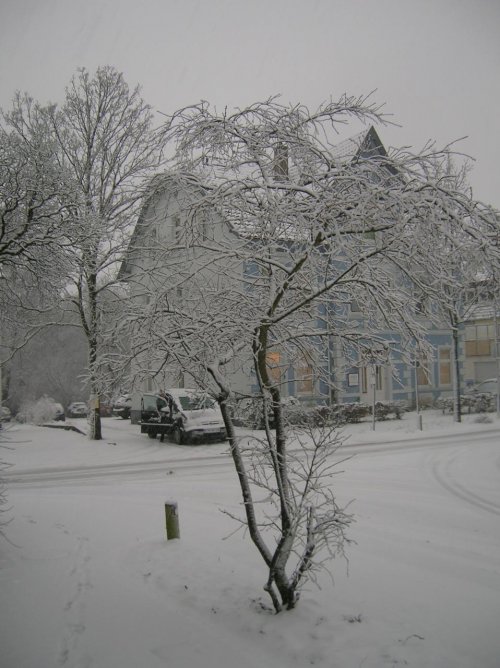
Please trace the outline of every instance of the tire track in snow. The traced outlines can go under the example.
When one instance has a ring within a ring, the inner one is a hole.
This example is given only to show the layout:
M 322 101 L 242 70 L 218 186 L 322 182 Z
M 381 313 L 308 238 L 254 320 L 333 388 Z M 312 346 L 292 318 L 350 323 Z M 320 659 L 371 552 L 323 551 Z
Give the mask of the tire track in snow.
M 175 456 L 174 452 L 166 458 L 150 461 L 124 462 L 38 469 L 28 469 L 17 471 L 13 469 L 3 474 L 3 481 L 10 485 L 25 485 L 36 488 L 57 485 L 82 484 L 100 479 L 104 480 L 113 478 L 130 479 L 143 476 L 160 478 L 175 473 L 201 471 L 223 468 L 231 468 L 235 465 L 228 451 L 227 453 L 205 454 L 198 456 Z M 425 435 L 382 442 L 377 441 L 356 443 L 348 440 L 335 454 L 334 458 L 392 453 L 396 454 L 418 449 L 470 445 L 478 434 L 482 440 L 498 440 L 500 431 L 494 428 L 488 431 L 434 435 Z M 300 454 L 301 450 L 294 448 L 292 444 L 289 450 L 290 455 Z
M 435 461 L 432 465 L 432 473 L 436 481 L 445 489 L 456 497 L 475 507 L 490 513 L 500 516 L 500 503 L 486 498 L 469 489 L 457 480 L 452 471 L 452 467 L 455 460 L 452 458 L 445 461 Z

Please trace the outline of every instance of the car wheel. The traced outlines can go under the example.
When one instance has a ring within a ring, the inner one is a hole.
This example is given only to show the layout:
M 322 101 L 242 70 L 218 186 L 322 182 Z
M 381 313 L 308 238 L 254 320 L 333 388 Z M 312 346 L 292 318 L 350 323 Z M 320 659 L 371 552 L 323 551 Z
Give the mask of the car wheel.
M 177 424 L 174 428 L 173 433 L 173 439 L 175 443 L 179 445 L 184 443 L 185 442 L 184 433 L 178 425 Z

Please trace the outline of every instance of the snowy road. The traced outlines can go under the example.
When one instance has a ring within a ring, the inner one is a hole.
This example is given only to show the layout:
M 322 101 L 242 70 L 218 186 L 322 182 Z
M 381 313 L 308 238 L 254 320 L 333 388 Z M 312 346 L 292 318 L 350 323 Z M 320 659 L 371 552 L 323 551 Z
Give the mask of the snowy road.
M 179 471 L 188 470 L 225 469 L 234 467 L 227 445 L 216 444 L 217 454 L 211 454 L 208 448 L 178 446 L 168 443 L 163 448 L 165 455 L 160 458 L 87 465 L 27 468 L 18 467 L 5 471 L 3 478 L 9 485 L 16 484 L 34 485 L 69 484 L 76 482 L 92 481 L 99 478 L 118 478 L 129 479 L 136 477 L 158 479 Z M 359 443 L 347 440 L 335 456 L 338 460 L 347 457 L 361 457 L 365 455 L 384 454 L 393 454 L 399 451 L 408 452 L 414 450 L 431 449 L 435 451 L 441 449 L 458 448 L 463 445 L 470 445 L 471 433 L 430 435 L 422 434 L 400 441 L 388 439 L 384 442 L 378 440 Z M 500 443 L 500 429 L 482 429 L 481 438 L 483 442 Z M 451 490 L 455 489 L 447 474 L 436 467 L 434 472 L 436 479 Z M 467 498 L 474 495 L 467 496 L 467 491 L 462 491 L 463 496 Z
M 203 455 L 195 460 L 191 458 L 170 458 L 145 462 L 94 465 L 90 466 L 65 467 L 46 469 L 35 469 L 17 472 L 6 472 L 4 479 L 9 484 L 21 484 L 35 486 L 52 486 L 56 484 L 67 484 L 90 482 L 100 478 L 118 478 L 122 479 L 141 478 L 157 479 L 185 469 L 193 469 L 198 471 L 209 468 L 232 467 L 232 461 L 229 456 L 219 455 Z

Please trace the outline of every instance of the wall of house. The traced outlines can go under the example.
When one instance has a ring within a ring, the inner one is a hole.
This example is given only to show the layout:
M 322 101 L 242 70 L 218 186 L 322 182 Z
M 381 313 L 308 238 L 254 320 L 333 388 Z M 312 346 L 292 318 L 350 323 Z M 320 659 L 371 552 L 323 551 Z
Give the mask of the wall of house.
M 480 318 L 467 321 L 464 327 L 465 349 L 465 353 L 464 376 L 465 384 L 469 386 L 487 379 L 497 377 L 496 340 L 500 338 L 500 332 L 495 336 L 495 321 L 493 317 L 487 318 Z
M 131 298 L 144 308 L 154 301 L 156 292 L 167 292 L 172 303 L 189 304 L 191 297 L 195 303 L 200 291 L 216 283 L 218 289 L 231 288 L 229 274 L 221 272 L 219 263 L 216 271 L 207 260 L 207 255 L 200 246 L 228 240 L 232 233 L 214 213 L 192 220 L 186 226 L 186 219 L 189 214 L 189 198 L 186 192 L 165 189 L 150 200 L 141 215 L 140 227 L 136 230 L 134 247 L 129 253 L 135 260 L 128 263 Z M 164 362 L 164 355 L 160 352 L 156 359 L 135 359 L 132 372 L 136 379 L 137 397 L 143 391 L 156 391 L 170 387 L 191 387 L 196 385 L 193 379 L 172 364 L 163 367 L 160 376 L 156 373 Z M 238 354 L 224 371 L 230 378 L 231 386 L 235 392 L 249 394 L 252 386 L 249 361 Z M 188 234 L 199 235 L 200 244 L 186 243 L 186 229 Z M 140 404 L 138 397 L 136 403 Z
M 426 338 L 433 348 L 432 358 L 427 360 L 419 360 L 418 368 L 407 362 L 397 350 L 399 335 L 394 332 L 385 332 L 383 336 L 394 343 L 390 358 L 385 365 L 378 365 L 378 369 L 370 364 L 351 363 L 346 360 L 338 346 L 336 354 L 336 375 L 335 380 L 338 387 L 338 403 L 362 402 L 371 403 L 375 389 L 375 401 L 403 401 L 412 407 L 417 403 L 417 389 L 419 406 L 429 406 L 434 404 L 437 399 L 452 396 L 453 390 L 452 341 L 451 332 L 444 330 L 430 330 Z M 460 366 L 463 366 L 463 350 L 461 350 Z

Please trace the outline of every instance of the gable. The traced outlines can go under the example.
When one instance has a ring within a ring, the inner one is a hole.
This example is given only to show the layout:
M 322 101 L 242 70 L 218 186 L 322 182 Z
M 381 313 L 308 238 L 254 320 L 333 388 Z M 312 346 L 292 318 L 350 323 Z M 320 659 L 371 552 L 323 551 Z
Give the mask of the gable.
M 370 126 L 369 130 L 364 130 L 346 139 L 333 147 L 330 152 L 334 162 L 340 165 L 352 163 L 360 159 L 368 159 L 378 156 L 383 157 L 387 157 L 387 153 L 374 127 Z

